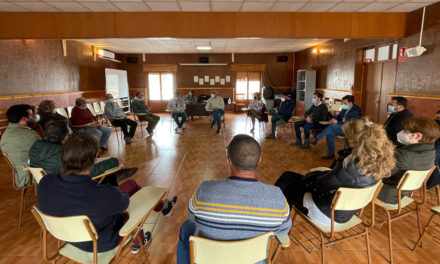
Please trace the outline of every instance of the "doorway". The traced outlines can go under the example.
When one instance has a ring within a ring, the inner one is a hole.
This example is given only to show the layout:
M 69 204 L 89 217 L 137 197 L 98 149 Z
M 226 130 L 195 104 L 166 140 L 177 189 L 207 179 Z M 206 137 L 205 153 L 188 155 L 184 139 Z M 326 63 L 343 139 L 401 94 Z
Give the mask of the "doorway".
M 387 107 L 389 102 L 388 98 L 388 94 L 394 92 L 397 63 L 397 43 L 395 42 L 390 43 L 364 49 L 363 53 L 362 94 L 362 111 L 363 116 L 367 116 L 373 122 L 381 124 L 385 123 L 388 113 Z

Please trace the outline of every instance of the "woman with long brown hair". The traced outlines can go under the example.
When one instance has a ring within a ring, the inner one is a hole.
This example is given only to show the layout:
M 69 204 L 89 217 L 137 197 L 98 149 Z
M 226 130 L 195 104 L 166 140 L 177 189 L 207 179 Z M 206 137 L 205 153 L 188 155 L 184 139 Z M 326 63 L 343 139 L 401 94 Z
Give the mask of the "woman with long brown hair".
M 294 206 L 312 219 L 319 221 L 323 224 L 330 225 L 331 221 L 330 217 L 332 200 L 338 188 L 342 187 L 355 188 L 362 188 L 374 185 L 384 178 L 389 176 L 391 170 L 395 164 L 394 155 L 394 147 L 387 137 L 383 126 L 364 120 L 353 120 L 345 123 L 342 129 L 352 148 L 352 152 L 343 162 L 339 163 L 332 170 L 324 172 L 315 172 L 305 176 L 291 172 L 286 172 L 280 177 L 275 185 L 279 186 L 282 190 L 290 204 Z M 336 223 L 344 223 L 350 220 L 356 211 L 340 211 L 336 210 L 334 218 Z

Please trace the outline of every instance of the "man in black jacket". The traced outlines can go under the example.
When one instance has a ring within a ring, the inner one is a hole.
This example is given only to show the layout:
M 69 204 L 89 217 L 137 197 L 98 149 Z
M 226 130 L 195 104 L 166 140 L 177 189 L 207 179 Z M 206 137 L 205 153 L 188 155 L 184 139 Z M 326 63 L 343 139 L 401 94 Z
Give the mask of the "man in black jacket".
M 407 108 L 407 100 L 405 97 L 397 96 L 392 98 L 390 103 L 388 106 L 388 111 L 391 113 L 384 125 L 388 138 L 392 141 L 394 145 L 401 145 L 397 140 L 397 134 L 404 129 L 403 122 L 407 119 L 414 116 Z

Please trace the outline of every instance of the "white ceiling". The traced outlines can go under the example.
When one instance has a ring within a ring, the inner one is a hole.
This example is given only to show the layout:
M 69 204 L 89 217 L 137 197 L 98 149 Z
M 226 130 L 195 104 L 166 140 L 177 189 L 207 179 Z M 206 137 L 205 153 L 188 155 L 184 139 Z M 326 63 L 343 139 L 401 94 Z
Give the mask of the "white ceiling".
M 157 53 L 243 53 L 278 53 L 299 51 L 317 45 L 330 39 L 261 39 L 249 38 L 227 39 L 190 39 L 168 38 L 151 38 L 129 39 L 118 38 L 120 39 L 78 39 L 76 40 L 100 48 L 119 53 L 124 53 L 139 54 L 144 53 L 148 54 Z M 196 46 L 209 46 L 213 47 L 211 51 L 198 51 Z
M 0 12 L 99 12 L 119 12 L 166 11 L 186 11 L 215 12 L 219 11 L 242 12 L 409 12 L 436 2 L 438 0 L 0 0 Z

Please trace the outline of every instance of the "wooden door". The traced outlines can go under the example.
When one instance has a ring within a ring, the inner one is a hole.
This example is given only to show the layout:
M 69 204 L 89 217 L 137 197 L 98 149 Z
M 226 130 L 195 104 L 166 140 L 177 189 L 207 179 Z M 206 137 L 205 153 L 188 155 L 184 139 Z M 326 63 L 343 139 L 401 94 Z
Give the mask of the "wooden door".
M 387 107 L 389 102 L 389 99 L 388 94 L 394 92 L 395 82 L 396 76 L 397 62 L 395 61 L 391 61 L 389 62 L 385 62 L 383 63 L 382 72 L 382 83 L 380 101 L 379 110 L 379 114 L 378 123 L 383 124 L 386 122 L 388 111 Z

